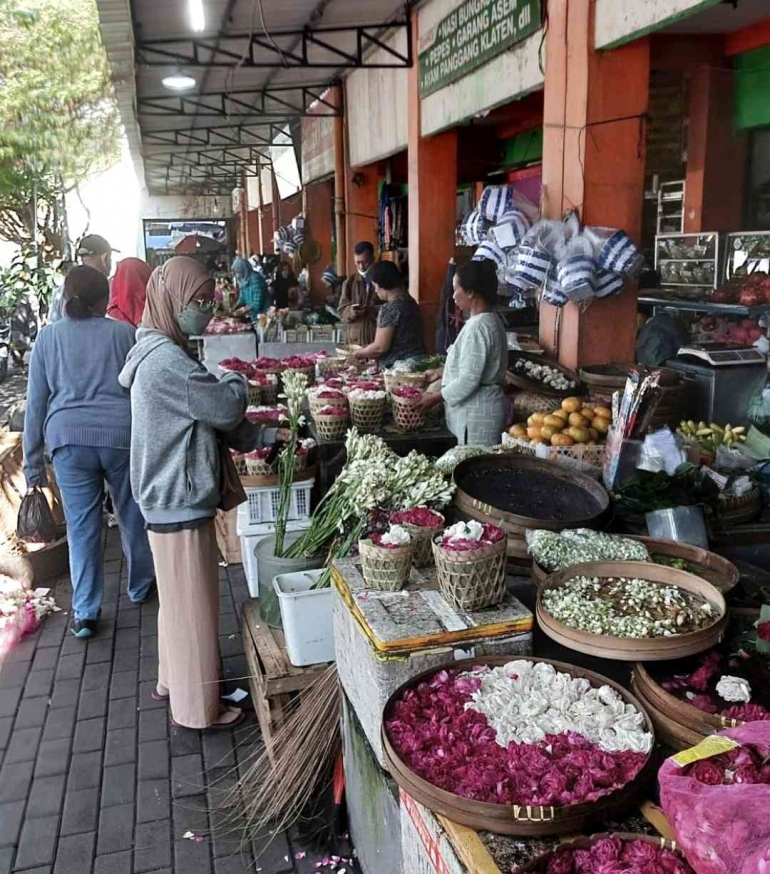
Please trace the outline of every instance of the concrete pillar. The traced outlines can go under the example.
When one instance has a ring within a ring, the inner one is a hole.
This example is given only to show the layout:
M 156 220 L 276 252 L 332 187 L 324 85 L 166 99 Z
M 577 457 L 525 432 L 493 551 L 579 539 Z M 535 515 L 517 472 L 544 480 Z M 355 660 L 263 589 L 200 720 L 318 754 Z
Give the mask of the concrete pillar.
M 306 217 L 308 221 L 310 238 L 321 247 L 321 257 L 316 263 L 308 266 L 310 275 L 311 297 L 313 303 L 322 304 L 329 292 L 322 283 L 321 276 L 326 266 L 331 263 L 333 254 L 332 246 L 333 192 L 333 182 L 326 181 L 311 184 L 305 187 L 305 195 L 307 206 Z
M 409 259 L 410 293 L 420 304 L 426 341 L 429 348 L 433 348 L 437 312 L 439 308 L 448 262 L 454 256 L 457 218 L 458 140 L 456 129 L 428 138 L 421 136 L 421 102 L 419 92 L 419 65 L 415 64 L 408 72 L 407 116 L 408 128 L 409 240 Z M 412 37 L 414 47 L 419 45 L 418 16 L 412 16 Z
M 377 211 L 378 207 L 378 177 L 377 164 L 358 169 L 353 169 L 346 165 L 345 187 L 347 260 L 344 274 L 349 275 L 354 271 L 353 250 L 356 243 L 365 240 L 371 242 L 377 249 L 378 229 Z
M 592 0 L 550 0 L 547 42 L 548 73 L 545 84 L 543 178 L 544 211 L 547 218 L 558 219 L 569 209 L 577 208 L 584 224 L 625 229 L 636 242 L 640 240 L 644 186 L 645 150 L 645 121 L 649 92 L 650 49 L 648 37 L 619 48 L 597 53 L 593 47 L 594 21 Z M 628 286 L 620 296 L 601 301 L 593 300 L 585 311 L 570 303 L 561 312 L 543 303 L 540 315 L 540 340 L 548 352 L 569 368 L 594 363 L 632 363 L 635 357 L 637 288 Z

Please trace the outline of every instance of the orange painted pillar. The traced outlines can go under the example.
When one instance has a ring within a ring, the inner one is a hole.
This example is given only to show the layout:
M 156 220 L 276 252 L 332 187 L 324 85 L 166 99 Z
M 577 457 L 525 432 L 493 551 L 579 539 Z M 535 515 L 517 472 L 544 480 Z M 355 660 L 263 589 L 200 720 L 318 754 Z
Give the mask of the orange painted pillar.
M 370 241 L 377 250 L 378 242 L 378 184 L 379 180 L 376 163 L 359 169 L 352 169 L 346 165 L 345 186 L 345 214 L 347 262 L 344 272 L 349 276 L 355 269 L 353 261 L 355 244 L 361 241 Z
M 734 73 L 727 65 L 722 68 L 704 65 L 693 70 L 690 77 L 688 114 L 689 118 L 688 149 L 685 202 L 685 232 L 716 231 L 732 231 L 742 227 L 745 189 L 743 183 L 748 155 L 746 134 L 734 129 L 733 118 Z
M 645 158 L 645 114 L 648 106 L 650 59 L 649 40 L 645 38 L 611 51 L 597 52 L 593 49 L 594 20 L 592 0 L 550 0 L 544 111 L 543 189 L 545 217 L 558 220 L 569 209 L 578 208 L 583 224 L 625 229 L 637 243 L 641 235 Z M 543 303 L 540 314 L 540 340 L 547 351 L 571 369 L 591 363 L 633 363 L 635 356 L 637 289 L 632 285 L 615 298 L 591 301 L 585 311 L 570 303 L 560 311 Z
M 423 137 L 421 130 L 421 103 L 419 91 L 419 65 L 415 64 L 408 72 L 407 109 L 408 139 L 408 177 L 409 257 L 410 293 L 420 303 L 426 343 L 431 350 L 434 346 L 436 321 L 449 260 L 454 256 L 457 218 L 458 142 L 457 129 L 430 137 Z M 412 16 L 412 38 L 414 47 L 419 45 L 418 16 Z
M 333 187 L 331 182 L 320 182 L 310 184 L 305 187 L 305 193 L 307 206 L 306 215 L 309 227 L 309 237 L 321 247 L 321 256 L 315 264 L 308 265 L 310 277 L 311 299 L 313 303 L 323 304 L 325 298 L 329 292 L 322 283 L 321 276 L 326 266 L 332 262 L 332 223 L 334 206 L 333 201 Z

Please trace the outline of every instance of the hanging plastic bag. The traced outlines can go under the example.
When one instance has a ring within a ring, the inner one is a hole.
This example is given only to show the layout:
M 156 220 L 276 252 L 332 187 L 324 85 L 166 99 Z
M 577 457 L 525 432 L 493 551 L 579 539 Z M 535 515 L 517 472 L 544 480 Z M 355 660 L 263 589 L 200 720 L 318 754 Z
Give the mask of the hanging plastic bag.
M 770 721 L 754 721 L 712 736 L 694 748 L 667 759 L 658 773 L 662 809 L 674 831 L 676 839 L 693 868 L 701 874 L 765 874 L 770 868 L 770 783 L 760 782 L 768 767 L 764 762 L 770 752 Z
M 31 543 L 50 543 L 57 539 L 57 526 L 52 511 L 42 490 L 39 486 L 34 486 L 23 498 L 20 505 L 17 522 L 17 536 L 21 541 Z
M 471 212 L 463 219 L 460 230 L 461 237 L 464 244 L 470 246 L 474 246 L 478 245 L 487 239 L 489 230 L 491 226 L 478 209 Z
M 498 272 L 504 271 L 506 264 L 506 254 L 493 241 L 487 240 L 480 245 L 472 257 L 473 261 L 489 260 L 493 262 Z
M 624 279 L 622 275 L 616 274 L 599 267 L 596 272 L 595 285 L 595 293 L 597 298 L 602 298 L 621 293 L 624 287 Z
M 591 243 L 586 237 L 579 235 L 567 243 L 563 256 L 558 265 L 557 272 L 558 280 L 562 290 L 572 302 L 581 302 L 595 295 L 596 263 L 593 256 L 593 247 Z
M 560 285 L 556 269 L 553 265 L 548 273 L 542 298 L 543 302 L 547 303 L 555 307 L 560 308 L 564 307 L 569 300 L 569 298 Z
M 490 237 L 502 250 L 506 252 L 519 246 L 523 240 L 530 227 L 530 223 L 527 217 L 522 211 L 515 209 L 504 214 L 497 225 L 490 230 Z
M 635 274 L 642 267 L 643 257 L 634 243 L 625 231 L 609 228 L 587 227 L 584 234 L 591 242 L 594 248 L 598 265 L 602 268 L 611 272 L 627 276 Z

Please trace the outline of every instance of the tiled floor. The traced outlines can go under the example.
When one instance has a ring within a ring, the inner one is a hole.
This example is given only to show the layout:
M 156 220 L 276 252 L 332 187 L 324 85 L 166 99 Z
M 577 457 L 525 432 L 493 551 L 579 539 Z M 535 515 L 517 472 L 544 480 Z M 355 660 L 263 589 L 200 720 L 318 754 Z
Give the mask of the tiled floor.
M 56 598 L 63 611 L 46 619 L 39 633 L 14 648 L 0 674 L 0 874 L 23 871 L 32 874 L 162 874 L 245 874 L 249 871 L 302 874 L 313 871 L 319 856 L 310 852 L 300 861 L 294 861 L 300 850 L 285 834 L 267 846 L 240 847 L 239 836 L 223 831 L 221 802 L 259 738 L 253 714 L 236 731 L 205 734 L 171 727 L 166 705 L 149 697 L 157 674 L 157 601 L 136 608 L 125 597 L 119 541 L 115 530 L 108 535 L 105 556 L 106 583 L 103 616 L 98 636 L 86 643 L 68 633 L 70 594 L 68 583 L 57 586 Z M 240 609 L 248 594 L 240 565 L 221 570 L 220 640 L 227 691 L 240 686 L 248 690 L 247 671 L 240 634 Z M 203 837 L 198 841 L 183 838 L 188 831 Z

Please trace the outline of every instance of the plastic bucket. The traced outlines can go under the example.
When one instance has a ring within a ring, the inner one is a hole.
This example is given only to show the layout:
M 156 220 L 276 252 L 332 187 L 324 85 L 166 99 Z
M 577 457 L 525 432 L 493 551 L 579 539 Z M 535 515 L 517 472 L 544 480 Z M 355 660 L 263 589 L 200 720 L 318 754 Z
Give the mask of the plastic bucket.
M 297 667 L 333 661 L 335 657 L 332 606 L 332 588 L 311 589 L 322 575 L 324 570 L 312 570 L 279 575 L 274 578 L 273 587 L 279 603 L 287 652 L 291 664 Z
M 282 628 L 280 605 L 273 584 L 273 579 L 280 575 L 322 568 L 324 564 L 324 558 L 320 556 L 309 558 L 279 558 L 275 556 L 275 535 L 260 540 L 256 547 L 260 598 L 260 611 L 263 619 L 270 627 Z M 284 540 L 285 548 L 292 544 L 302 535 L 298 532 L 286 534 Z

